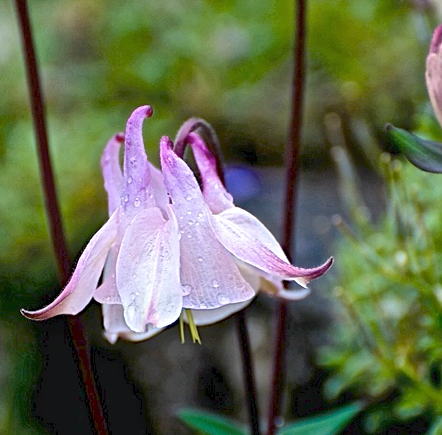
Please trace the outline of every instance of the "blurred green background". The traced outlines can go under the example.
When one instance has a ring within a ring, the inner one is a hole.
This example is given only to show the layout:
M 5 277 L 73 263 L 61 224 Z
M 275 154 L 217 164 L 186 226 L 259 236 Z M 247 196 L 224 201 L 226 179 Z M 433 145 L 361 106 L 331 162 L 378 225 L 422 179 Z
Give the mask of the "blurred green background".
M 107 208 L 98 161 L 105 143 L 114 133 L 124 130 L 126 120 L 133 109 L 144 103 L 154 107 L 154 117 L 145 123 L 145 141 L 150 160 L 158 162 L 158 139 L 165 133 L 173 138 L 181 123 L 191 116 L 203 117 L 213 125 L 220 137 L 228 162 L 270 166 L 282 165 L 290 105 L 291 50 L 293 29 L 293 4 L 285 0 L 166 1 L 68 0 L 34 0 L 30 9 L 47 107 L 49 134 L 66 232 L 73 258 L 106 217 Z M 310 0 L 308 17 L 308 67 L 302 159 L 304 170 L 325 170 L 330 164 L 325 118 L 328 113 L 338 114 L 342 123 L 342 131 L 350 153 L 363 166 L 376 171 L 378 154 L 383 145 L 382 126 L 388 121 L 405 128 L 415 127 L 415 115 L 430 111 L 424 81 L 425 58 L 432 31 L 438 22 L 438 4 L 427 1 L 367 0 Z M 0 333 L 0 433 L 29 434 L 41 430 L 30 426 L 30 410 L 14 403 L 27 403 L 36 371 L 40 365 L 34 330 L 17 312 L 22 307 L 33 307 L 57 293 L 57 280 L 44 213 L 17 22 L 11 1 L 1 0 L 0 5 L 0 197 Z

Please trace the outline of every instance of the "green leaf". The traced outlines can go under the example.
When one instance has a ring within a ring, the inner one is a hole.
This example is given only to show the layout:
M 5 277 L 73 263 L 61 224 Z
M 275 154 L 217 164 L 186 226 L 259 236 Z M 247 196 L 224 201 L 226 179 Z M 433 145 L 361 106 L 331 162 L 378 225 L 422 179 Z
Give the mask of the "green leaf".
M 292 424 L 287 425 L 278 432 L 278 435 L 334 435 L 338 433 L 361 411 L 362 407 L 361 403 L 354 403 L 352 404 L 327 413 L 323 413 L 318 416 L 311 417 L 300 420 Z
M 442 435 L 442 417 L 438 417 L 431 427 L 427 433 L 427 435 Z
M 442 144 L 435 141 L 424 140 L 415 135 L 410 133 L 403 129 L 397 128 L 388 123 L 385 127 L 388 137 L 392 142 L 407 158 L 414 165 L 424 171 L 435 173 L 442 173 Z
M 203 435 L 248 435 L 240 426 L 225 418 L 200 410 L 188 408 L 184 408 L 177 412 L 177 417 L 190 428 L 196 430 L 196 433 Z

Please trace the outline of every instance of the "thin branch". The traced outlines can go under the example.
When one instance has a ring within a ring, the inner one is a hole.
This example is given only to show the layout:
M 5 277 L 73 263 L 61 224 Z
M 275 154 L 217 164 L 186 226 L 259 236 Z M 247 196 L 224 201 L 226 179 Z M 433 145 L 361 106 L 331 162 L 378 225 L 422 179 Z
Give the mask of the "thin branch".
M 294 256 L 294 250 L 292 250 L 292 242 L 295 230 L 295 223 L 299 154 L 301 136 L 304 82 L 305 44 L 306 34 L 306 0 L 298 0 L 296 11 L 296 27 L 294 49 L 294 68 L 292 82 L 292 105 L 290 125 L 286 154 L 287 167 L 286 172 L 286 194 L 284 204 L 284 233 L 282 247 L 291 260 Z M 285 389 L 284 385 L 285 363 L 285 347 L 287 323 L 287 307 L 285 301 L 280 301 L 277 310 L 277 323 L 273 369 L 272 394 L 270 405 L 267 435 L 275 435 L 277 421 L 280 416 Z
M 71 273 L 71 265 L 68 254 L 57 196 L 48 143 L 43 99 L 31 28 L 26 0 L 15 0 L 25 58 L 26 71 L 31 103 L 32 118 L 36 139 L 40 170 L 43 186 L 45 207 L 48 215 L 52 245 L 56 256 L 57 264 L 62 283 L 66 283 Z M 97 434 L 102 435 L 108 434 L 106 422 L 100 400 L 92 370 L 87 339 L 80 317 L 68 317 L 68 324 L 72 342 L 78 357 L 77 361 L 81 375 L 86 395 L 90 413 Z

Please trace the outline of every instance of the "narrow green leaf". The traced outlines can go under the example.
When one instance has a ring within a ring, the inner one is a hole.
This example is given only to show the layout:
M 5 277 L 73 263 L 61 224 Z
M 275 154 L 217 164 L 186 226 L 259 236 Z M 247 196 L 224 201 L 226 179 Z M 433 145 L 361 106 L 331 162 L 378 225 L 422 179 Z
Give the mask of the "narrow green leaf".
M 442 417 L 438 417 L 430 428 L 428 432 L 427 431 L 427 435 L 442 435 Z
M 403 129 L 397 128 L 390 124 L 386 124 L 385 129 L 389 138 L 392 142 L 407 158 L 414 165 L 424 171 L 435 173 L 442 173 L 442 144 L 438 142 L 424 140 L 415 135 L 410 133 Z
M 316 416 L 305 418 L 284 427 L 278 432 L 278 435 L 334 435 L 338 433 L 361 411 L 362 407 L 361 403 L 353 403 L 353 404 Z
M 195 430 L 199 435 L 245 435 L 247 434 L 240 426 L 225 418 L 200 410 L 188 408 L 178 410 L 177 415 L 178 418 L 189 427 Z

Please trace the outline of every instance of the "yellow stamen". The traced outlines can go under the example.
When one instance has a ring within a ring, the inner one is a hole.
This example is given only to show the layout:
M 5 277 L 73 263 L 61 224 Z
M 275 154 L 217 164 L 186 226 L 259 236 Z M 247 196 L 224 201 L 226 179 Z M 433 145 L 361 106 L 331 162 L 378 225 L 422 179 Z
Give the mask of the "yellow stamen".
M 183 316 L 180 316 L 179 319 L 180 334 L 181 344 L 184 344 L 185 342 L 184 325 L 184 323 Z
M 190 309 L 185 309 L 190 330 L 193 343 L 196 343 L 201 344 L 201 340 L 198 332 L 197 327 L 195 324 L 192 313 Z

